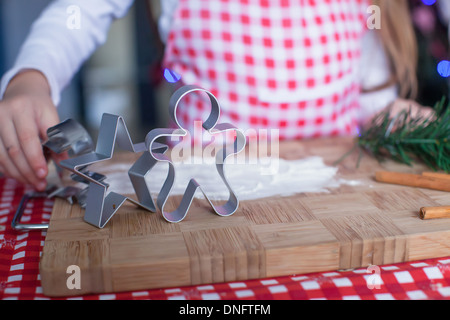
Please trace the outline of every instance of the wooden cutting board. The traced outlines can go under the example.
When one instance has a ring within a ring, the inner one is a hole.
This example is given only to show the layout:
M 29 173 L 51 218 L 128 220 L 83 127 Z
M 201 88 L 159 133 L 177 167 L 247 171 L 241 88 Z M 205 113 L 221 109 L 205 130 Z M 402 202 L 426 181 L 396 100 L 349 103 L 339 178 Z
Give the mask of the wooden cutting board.
M 356 152 L 339 165 L 338 177 L 363 182 L 358 186 L 344 185 L 327 193 L 311 193 L 241 202 L 239 209 L 233 216 L 224 218 L 213 214 L 206 200 L 195 199 L 185 220 L 177 224 L 167 223 L 159 213 L 151 213 L 140 210 L 131 204 L 122 207 L 102 230 L 83 222 L 84 212 L 76 205 L 71 206 L 63 200 L 57 200 L 52 213 L 40 263 L 41 280 L 44 294 L 50 296 L 68 296 L 92 293 L 103 293 L 224 282 L 363 267 L 439 257 L 450 256 L 450 219 L 421 220 L 418 215 L 420 207 L 450 205 L 450 193 L 378 183 L 373 180 L 376 170 L 387 170 L 419 173 L 427 168 L 419 166 L 409 167 L 388 161 L 381 164 L 365 154 L 360 165 L 356 169 Z M 354 141 L 344 138 L 287 142 L 280 147 L 280 155 L 286 159 L 296 159 L 320 155 L 329 166 L 351 148 Z M 66 280 L 73 274 L 66 272 L 71 264 L 80 267 L 81 289 L 68 289 Z M 118 161 L 131 161 L 127 156 Z

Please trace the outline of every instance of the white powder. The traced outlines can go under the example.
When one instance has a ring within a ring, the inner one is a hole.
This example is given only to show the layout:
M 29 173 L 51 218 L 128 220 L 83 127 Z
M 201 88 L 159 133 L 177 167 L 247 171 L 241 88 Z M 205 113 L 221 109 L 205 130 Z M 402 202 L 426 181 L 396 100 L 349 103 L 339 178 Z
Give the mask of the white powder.
M 321 157 L 316 156 L 298 160 L 289 160 L 277 159 L 275 164 L 273 159 L 267 158 L 253 164 L 244 164 L 233 161 L 233 158 L 227 159 L 225 166 L 225 172 L 228 181 L 240 200 L 249 200 L 275 196 L 290 196 L 298 193 L 319 192 L 329 192 L 329 188 L 337 188 L 341 185 L 359 185 L 360 181 L 340 179 L 336 177 L 337 168 L 326 165 Z M 198 161 L 202 159 L 191 158 L 189 163 L 174 163 L 175 167 L 176 180 L 170 195 L 182 195 L 190 179 L 194 177 L 211 200 L 224 200 L 228 199 L 229 194 L 227 189 L 216 170 L 215 164 L 210 161 Z M 123 164 L 115 164 L 103 168 L 107 177 L 107 181 L 110 185 L 109 190 L 124 194 L 133 194 L 134 190 L 126 173 L 130 166 Z M 168 163 L 158 162 L 146 178 L 147 184 L 152 194 L 157 195 L 167 175 Z M 198 190 L 195 197 L 202 198 L 203 194 Z M 271 169 L 275 172 L 269 175 L 268 164 L 272 165 Z

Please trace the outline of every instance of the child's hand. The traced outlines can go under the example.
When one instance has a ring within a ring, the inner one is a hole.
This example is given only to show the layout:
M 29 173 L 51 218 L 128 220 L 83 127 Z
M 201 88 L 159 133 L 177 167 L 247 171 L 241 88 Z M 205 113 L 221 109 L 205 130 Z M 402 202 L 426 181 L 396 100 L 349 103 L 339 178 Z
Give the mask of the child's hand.
M 389 110 L 390 118 L 394 118 L 398 114 L 404 111 L 410 112 L 410 116 L 413 118 L 417 118 L 421 117 L 423 120 L 427 119 L 435 114 L 434 109 L 430 107 L 423 106 L 412 100 L 398 99 L 393 102 L 393 103 L 386 107 L 382 112 Z M 366 128 L 372 125 L 381 125 L 381 123 L 373 123 L 376 118 L 377 122 L 381 122 L 381 118 L 377 118 L 378 113 L 371 118 L 367 119 L 361 123 L 361 128 Z
M 38 190 L 43 191 L 46 187 L 46 177 L 48 173 L 47 163 L 42 148 L 42 141 L 47 139 L 46 132 L 48 128 L 59 123 L 59 117 L 50 95 L 50 89 L 46 78 L 38 71 L 29 70 L 19 74 L 11 81 L 4 95 L 4 99 L 0 103 L 0 172 L 23 183 L 30 184 Z
M 430 117 L 435 114 L 433 108 L 423 106 L 412 100 L 397 99 L 390 107 L 392 116 L 394 116 L 404 110 L 408 111 L 411 110 L 411 116 L 412 118 L 416 118 L 421 117 L 425 119 Z

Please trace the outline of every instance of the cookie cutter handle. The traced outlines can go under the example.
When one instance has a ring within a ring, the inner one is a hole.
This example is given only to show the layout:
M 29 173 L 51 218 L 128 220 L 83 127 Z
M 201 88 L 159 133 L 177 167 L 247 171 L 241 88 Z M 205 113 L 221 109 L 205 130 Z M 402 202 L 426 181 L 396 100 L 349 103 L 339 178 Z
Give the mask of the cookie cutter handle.
M 28 202 L 34 198 L 47 198 L 47 193 L 42 192 L 40 193 L 32 192 L 34 193 L 26 193 L 22 198 L 14 216 L 12 221 L 11 226 L 14 230 L 22 231 L 33 230 L 44 230 L 48 229 L 49 225 L 47 224 L 25 224 L 20 222 L 22 216 L 24 212 Z

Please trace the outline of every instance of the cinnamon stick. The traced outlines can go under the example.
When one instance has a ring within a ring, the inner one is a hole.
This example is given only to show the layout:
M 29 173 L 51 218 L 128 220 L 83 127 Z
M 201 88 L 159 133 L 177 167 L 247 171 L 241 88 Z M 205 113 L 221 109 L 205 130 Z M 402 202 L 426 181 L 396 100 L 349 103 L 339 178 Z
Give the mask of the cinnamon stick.
M 376 173 L 375 177 L 376 181 L 381 182 L 401 185 L 415 187 L 444 191 L 450 192 L 450 180 L 423 175 L 405 173 L 380 171 Z
M 423 172 L 422 175 L 425 176 L 438 178 L 443 179 L 449 180 L 450 182 L 450 174 L 441 173 L 429 172 Z
M 420 218 L 424 220 L 433 219 L 446 218 L 450 218 L 450 206 L 444 206 L 440 207 L 425 207 L 421 208 L 419 214 Z

